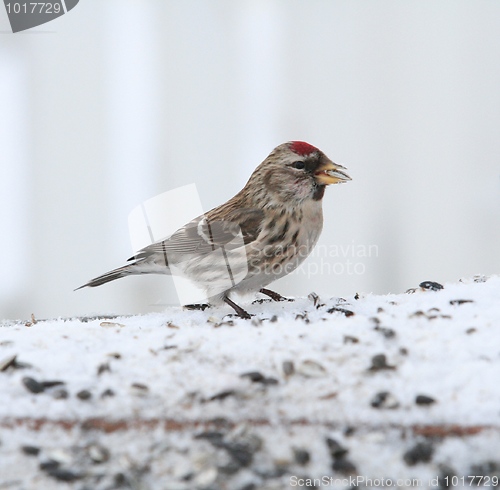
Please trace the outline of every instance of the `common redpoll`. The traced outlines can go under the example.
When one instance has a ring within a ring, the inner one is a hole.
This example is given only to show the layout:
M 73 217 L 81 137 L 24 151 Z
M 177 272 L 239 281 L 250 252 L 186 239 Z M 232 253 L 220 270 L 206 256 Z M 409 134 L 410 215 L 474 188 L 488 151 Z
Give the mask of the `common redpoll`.
M 131 263 L 93 279 L 81 287 L 95 287 L 128 275 L 143 274 L 182 274 L 204 291 L 210 303 L 215 304 L 224 302 L 231 306 L 241 318 L 250 318 L 249 314 L 229 297 L 234 293 L 254 293 L 259 291 L 277 301 L 285 298 L 264 287 L 295 270 L 311 252 L 317 242 L 323 226 L 322 201 L 326 185 L 345 182 L 352 179 L 344 172 L 344 167 L 331 161 L 316 147 L 302 141 L 291 141 L 279 146 L 256 168 L 244 188 L 230 200 L 193 220 L 166 239 L 147 246 L 130 259 Z

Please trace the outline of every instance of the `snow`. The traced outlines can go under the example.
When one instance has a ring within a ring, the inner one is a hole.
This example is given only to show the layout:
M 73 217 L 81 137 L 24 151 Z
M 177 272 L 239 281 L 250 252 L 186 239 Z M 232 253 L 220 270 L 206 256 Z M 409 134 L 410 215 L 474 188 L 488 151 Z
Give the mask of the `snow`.
M 161 313 L 129 317 L 41 320 L 34 322 L 3 321 L 0 330 L 0 364 L 15 355 L 17 363 L 0 372 L 0 488 L 86 488 L 110 488 L 120 473 L 129 488 L 203 489 L 278 488 L 294 488 L 292 476 L 348 478 L 348 474 L 366 478 L 421 479 L 405 486 L 427 488 L 431 480 L 449 471 L 459 476 L 500 471 L 500 276 L 448 283 L 439 291 L 417 288 L 413 292 L 380 296 L 369 294 L 345 298 L 302 298 L 289 302 L 274 303 L 266 301 L 245 306 L 254 317 L 251 321 L 234 318 L 226 307 L 195 311 L 172 307 Z M 251 461 L 239 464 L 231 474 L 223 465 L 236 459 L 226 442 L 195 436 L 207 431 L 220 432 L 225 441 L 234 441 L 248 449 Z M 326 437 L 332 437 L 349 451 L 341 460 L 351 462 L 356 470 L 331 469 L 336 459 L 327 452 Z M 430 460 L 409 464 L 403 456 L 419 442 L 432 446 Z M 54 461 L 79 475 L 75 483 L 60 481 L 65 474 L 39 469 L 39 463 Z M 23 382 L 24 377 L 65 383 L 36 394 L 29 392 Z M 109 449 L 109 460 L 95 463 L 88 455 L 92 444 Z M 294 460 L 293 448 L 304 448 L 311 456 L 304 466 Z M 387 369 L 371 369 L 374 355 L 385 354 Z M 39 456 L 26 456 L 19 448 L 25 444 L 40 447 Z M 414 403 L 417 395 L 429 396 L 436 402 L 425 406 Z M 380 392 L 390 393 L 380 408 L 371 406 Z M 76 394 L 87 389 L 92 397 L 83 401 Z M 338 482 L 330 487 L 350 488 L 349 482 Z M 106 390 L 113 390 L 114 396 L 102 396 Z M 240 375 L 254 372 L 254 380 Z M 59 398 L 62 388 L 68 397 Z

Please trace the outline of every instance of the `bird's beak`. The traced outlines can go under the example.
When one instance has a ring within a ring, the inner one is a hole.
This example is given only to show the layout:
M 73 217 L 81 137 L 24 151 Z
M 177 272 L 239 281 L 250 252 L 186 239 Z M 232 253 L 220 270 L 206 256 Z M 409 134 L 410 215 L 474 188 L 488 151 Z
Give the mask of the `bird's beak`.
M 319 184 L 326 185 L 332 184 L 343 183 L 351 180 L 351 178 L 344 172 L 345 168 L 341 165 L 328 161 L 329 162 L 322 163 L 315 172 L 315 176 L 316 180 Z

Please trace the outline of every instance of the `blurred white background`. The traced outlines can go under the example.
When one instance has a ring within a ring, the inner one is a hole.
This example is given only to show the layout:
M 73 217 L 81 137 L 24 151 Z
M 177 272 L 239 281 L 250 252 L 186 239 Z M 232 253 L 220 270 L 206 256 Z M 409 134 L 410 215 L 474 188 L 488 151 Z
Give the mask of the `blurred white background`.
M 313 290 L 322 295 L 352 297 L 355 292 L 398 293 L 425 280 L 444 282 L 478 274 L 495 274 L 500 272 L 500 3 L 496 0 L 446 0 L 434 1 L 364 0 L 210 0 L 82 0 L 71 12 L 52 22 L 22 33 L 12 34 L 4 8 L 0 7 L 0 227 L 1 233 L 0 318 L 56 317 L 100 313 L 135 313 L 161 310 L 159 302 L 175 304 L 177 297 L 170 278 L 158 276 L 129 277 L 98 288 L 72 291 L 89 279 L 123 263 L 131 254 L 127 220 L 129 212 L 142 201 L 178 186 L 196 183 L 205 210 L 224 202 L 243 186 L 252 171 L 277 144 L 293 139 L 306 140 L 349 169 L 353 182 L 328 188 L 324 201 L 325 225 L 320 250 L 301 271 L 272 285 L 282 294 L 305 295 Z

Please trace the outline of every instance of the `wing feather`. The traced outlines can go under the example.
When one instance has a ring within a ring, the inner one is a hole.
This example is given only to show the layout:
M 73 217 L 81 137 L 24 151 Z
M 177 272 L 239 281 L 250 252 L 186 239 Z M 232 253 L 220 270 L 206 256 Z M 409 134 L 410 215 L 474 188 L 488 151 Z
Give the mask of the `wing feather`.
M 228 214 L 227 219 L 208 219 L 205 214 L 193 220 L 178 230 L 167 239 L 154 243 L 138 251 L 136 255 L 128 260 L 142 260 L 156 254 L 162 254 L 170 262 L 178 256 L 181 261 L 183 256 L 193 254 L 204 256 L 223 246 L 237 248 L 255 241 L 260 233 L 264 216 L 263 210 L 253 208 L 243 208 L 235 210 Z M 243 240 L 234 240 L 239 234 Z

